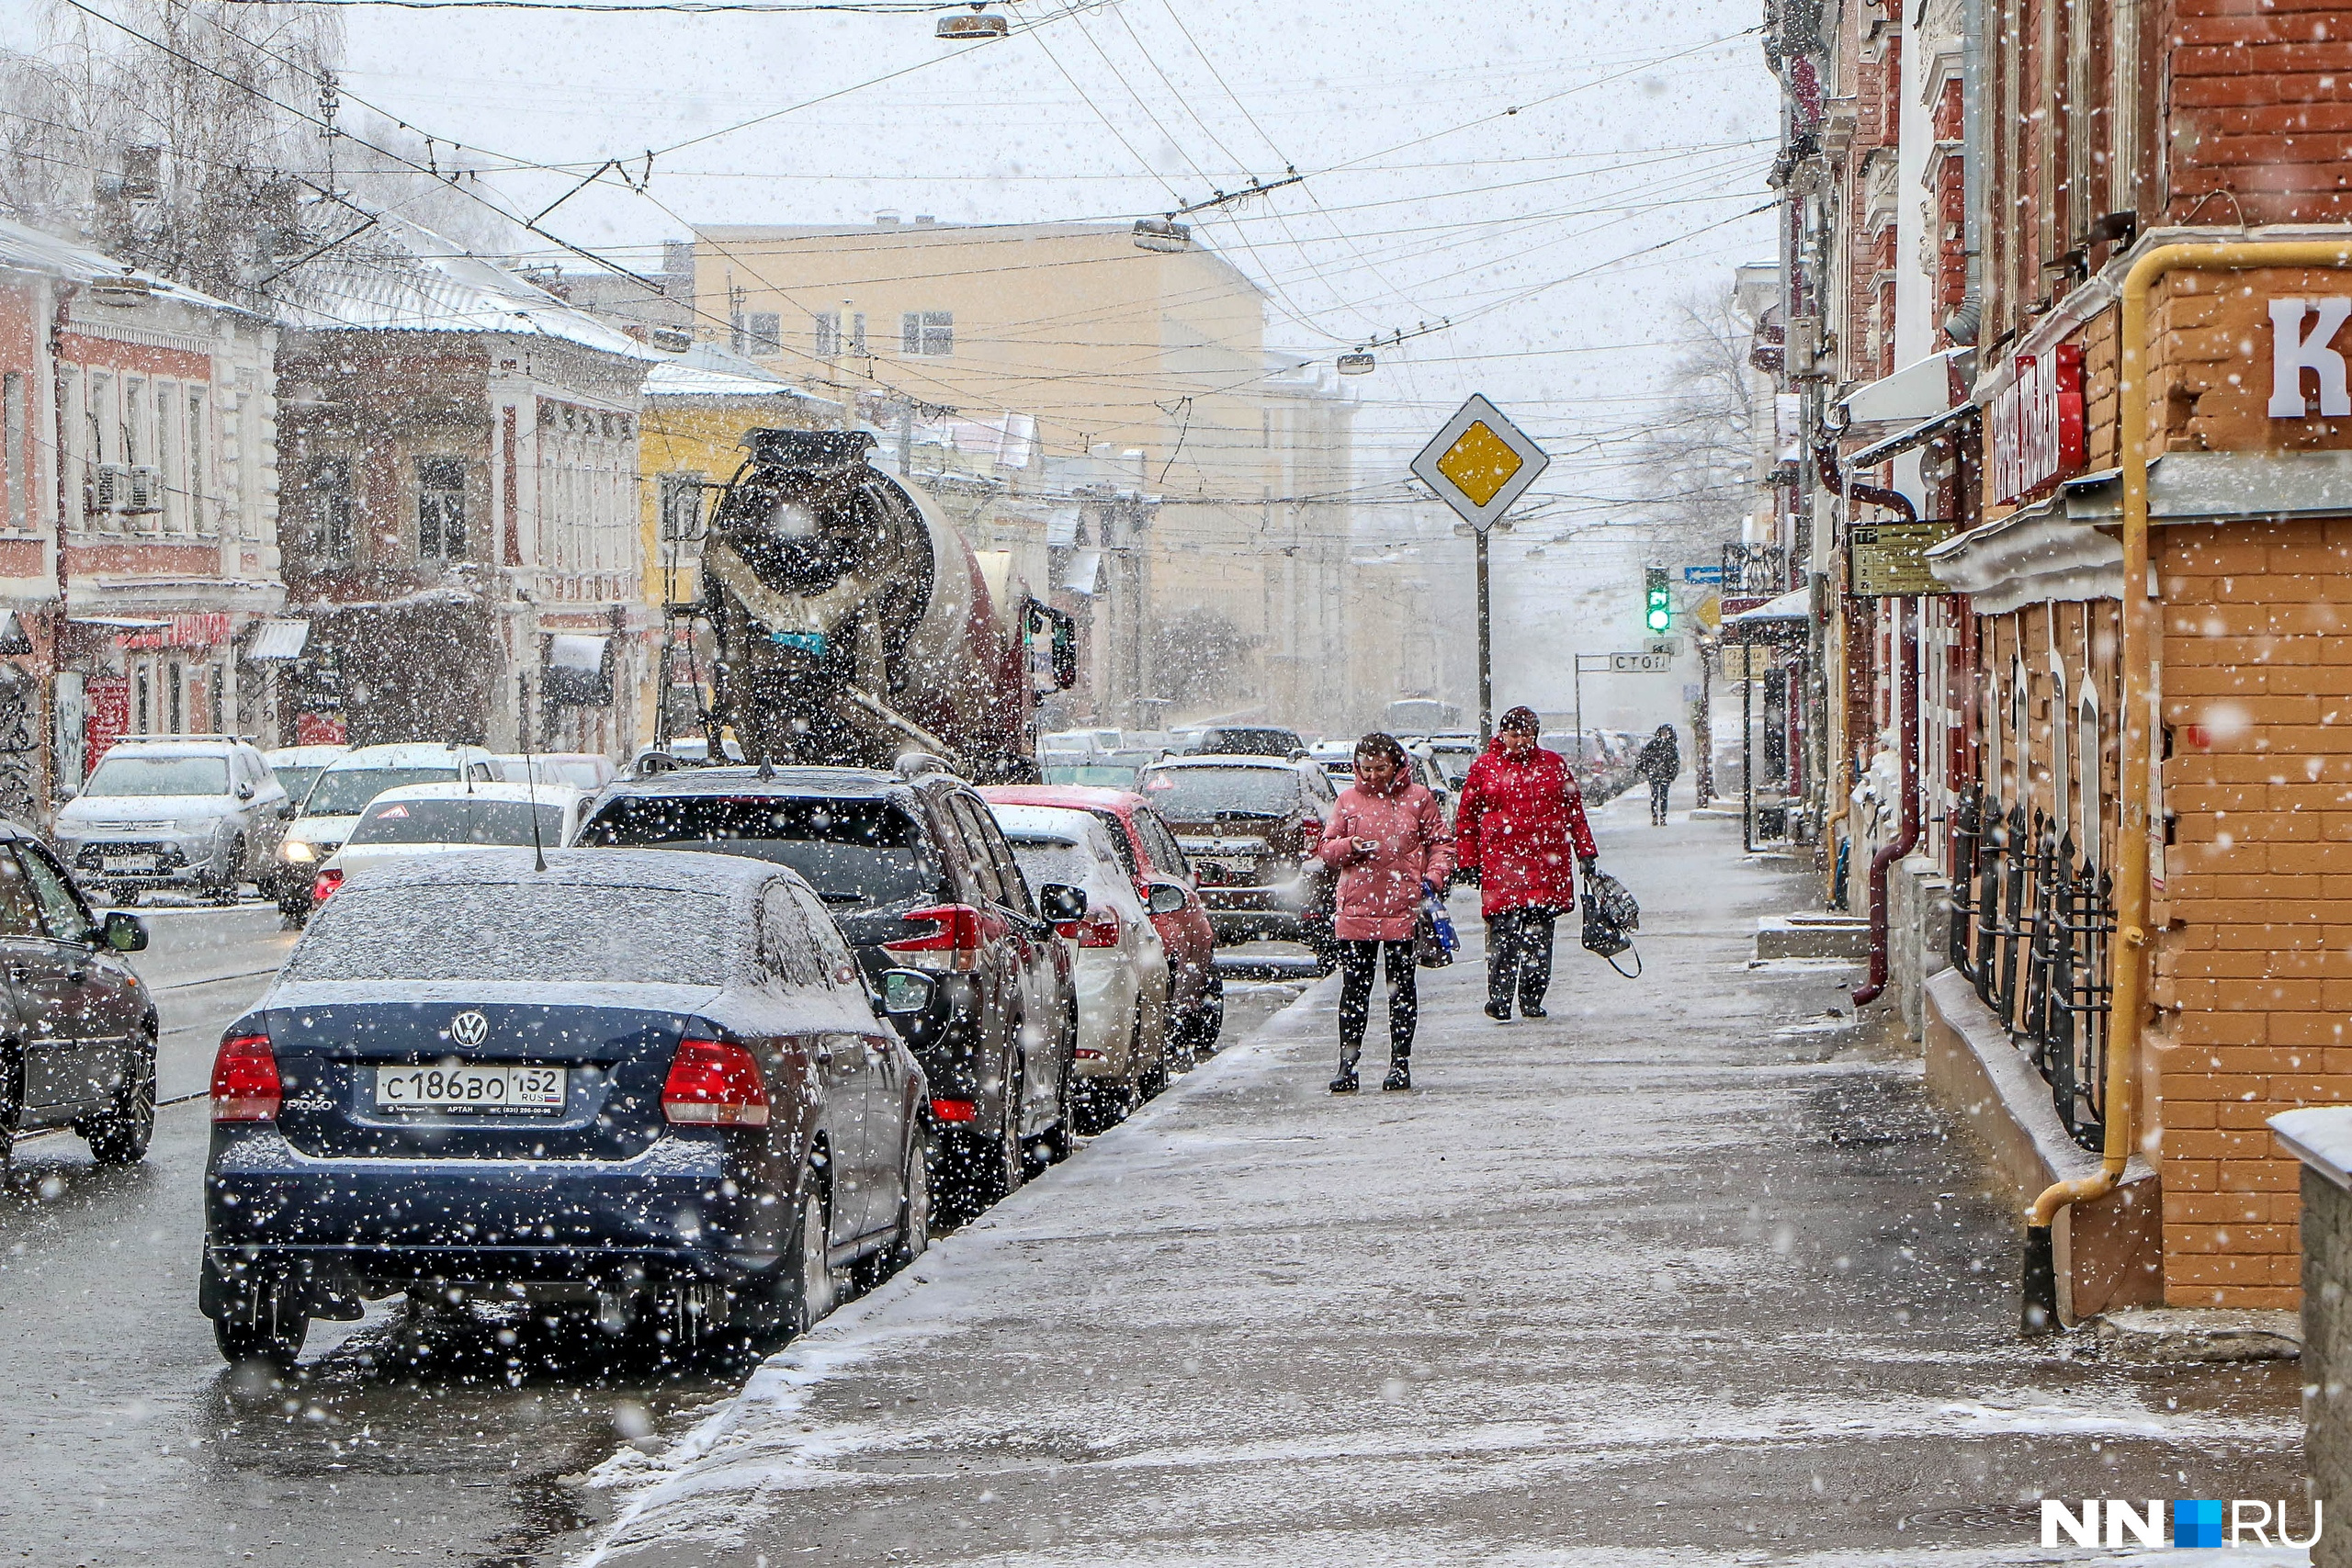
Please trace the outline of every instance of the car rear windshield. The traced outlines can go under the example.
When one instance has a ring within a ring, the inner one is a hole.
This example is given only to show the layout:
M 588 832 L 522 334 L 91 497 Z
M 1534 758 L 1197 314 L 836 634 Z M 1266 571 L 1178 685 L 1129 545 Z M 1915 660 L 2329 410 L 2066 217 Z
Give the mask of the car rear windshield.
M 110 755 L 102 761 L 88 782 L 85 793 L 89 795 L 127 797 L 216 795 L 228 794 L 228 761 L 219 756 L 136 756 Z
M 1283 818 L 1298 808 L 1299 790 L 1295 775 L 1288 770 L 1268 767 L 1182 767 L 1145 773 L 1139 785 L 1148 801 L 1163 818 L 1172 821 L 1200 821 L 1229 817 Z
M 453 782 L 458 775 L 455 762 L 446 766 L 427 768 L 329 768 L 318 777 L 303 807 L 306 816 L 347 816 L 359 814 L 377 795 L 390 789 L 415 784 Z
M 1082 847 L 1063 840 L 1007 833 L 1007 839 L 1023 875 L 1034 888 L 1055 883 L 1082 888 L 1087 886 L 1094 866 L 1091 858 Z
M 377 803 L 368 807 L 346 841 L 353 845 L 431 843 L 473 845 L 526 845 L 533 842 L 532 807 L 527 802 L 463 796 L 445 799 L 415 799 Z M 548 848 L 560 847 L 563 813 L 560 805 L 542 804 L 537 808 L 539 842 Z
M 1441 775 L 1450 786 L 1458 786 L 1465 777 L 1475 759 L 1474 753 L 1466 750 L 1442 750 L 1433 751 L 1430 759 Z
M 729 899 L 716 895 L 647 888 L 536 884 L 434 884 L 370 888 L 363 882 L 345 888 L 318 910 L 282 973 L 288 981 L 514 981 L 535 983 L 661 983 L 707 987 L 724 984 L 729 953 L 735 946 Z
M 675 848 L 745 855 L 787 865 L 800 873 L 830 905 L 881 905 L 935 895 L 942 876 L 921 825 L 895 802 L 878 800 L 678 795 L 624 796 L 608 802 L 581 831 L 577 847 L 623 846 Z

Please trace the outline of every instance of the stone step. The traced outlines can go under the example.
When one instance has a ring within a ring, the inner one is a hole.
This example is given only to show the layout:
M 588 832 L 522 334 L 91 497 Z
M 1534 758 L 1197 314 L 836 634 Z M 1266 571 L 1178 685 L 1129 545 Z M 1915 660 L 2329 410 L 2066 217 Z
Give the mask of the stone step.
M 1869 955 L 1869 922 L 1864 917 L 1802 912 L 1791 915 L 1760 917 L 1755 939 L 1755 959 L 1759 962 L 1780 959 L 1863 959 Z

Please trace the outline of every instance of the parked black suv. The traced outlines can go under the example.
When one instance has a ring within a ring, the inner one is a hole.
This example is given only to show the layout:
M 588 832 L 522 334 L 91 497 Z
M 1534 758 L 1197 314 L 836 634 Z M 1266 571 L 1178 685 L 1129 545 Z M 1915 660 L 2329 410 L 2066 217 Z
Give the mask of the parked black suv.
M 34 835 L 0 820 L 0 1161 L 17 1134 L 67 1126 L 85 1139 L 100 1165 L 132 1165 L 144 1157 L 153 1125 L 158 1017 L 152 998 L 121 955 L 146 948 L 147 931 L 136 918 L 118 910 L 97 919 L 58 860 Z
M 1035 900 L 986 804 L 968 784 L 943 771 L 909 762 L 899 773 L 837 767 L 779 767 L 764 779 L 752 767 L 698 767 L 613 784 L 574 838 L 574 847 L 664 847 L 756 856 L 793 866 L 817 889 L 871 981 L 886 969 L 913 967 L 937 974 L 941 982 L 927 1011 L 894 1020 L 924 1071 L 937 1139 L 937 1188 L 949 1210 L 974 1214 L 1022 1184 L 1030 1168 L 1067 1155 L 1071 1134 L 1076 1007 L 1071 955 L 1053 923 L 1081 918 L 1086 899 L 1080 890 L 1048 885 Z

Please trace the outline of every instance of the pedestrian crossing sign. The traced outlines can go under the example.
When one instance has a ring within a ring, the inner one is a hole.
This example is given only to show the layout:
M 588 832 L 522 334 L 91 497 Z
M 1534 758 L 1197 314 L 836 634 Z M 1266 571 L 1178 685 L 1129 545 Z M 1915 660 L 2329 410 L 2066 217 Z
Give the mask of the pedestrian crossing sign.
M 1482 532 L 1494 525 L 1549 465 L 1549 457 L 1482 395 L 1471 396 L 1412 461 L 1410 468 L 1474 529 Z

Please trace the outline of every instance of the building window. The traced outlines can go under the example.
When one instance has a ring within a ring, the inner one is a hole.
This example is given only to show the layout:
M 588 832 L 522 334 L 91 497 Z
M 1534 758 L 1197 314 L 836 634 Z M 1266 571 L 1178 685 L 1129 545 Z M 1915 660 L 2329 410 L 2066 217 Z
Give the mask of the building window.
M 755 357 L 774 356 L 781 353 L 781 320 L 779 312 L 737 312 L 733 324 L 734 352 Z
M 464 461 L 454 457 L 421 457 L 417 459 L 418 487 L 418 556 L 420 559 L 462 559 L 467 549 L 464 494 Z
M 701 483 L 703 476 L 699 472 L 660 475 L 660 502 L 662 540 L 666 542 L 692 541 L 702 537 L 703 517 Z
M 179 459 L 184 446 L 176 423 L 177 399 L 169 384 L 158 381 L 154 387 L 155 463 L 160 474 L 158 525 L 168 531 L 178 531 L 188 513 L 180 486 Z
M 206 468 L 204 460 L 208 441 L 205 395 L 192 390 L 187 397 L 186 480 L 191 528 L 198 533 L 208 533 L 212 516 L 205 493 Z
M 901 353 L 909 356 L 947 356 L 953 354 L 954 332 L 952 312 L 944 311 L 904 312 L 901 321 Z
M 304 488 L 303 501 L 309 512 L 310 549 L 317 563 L 326 566 L 345 566 L 355 558 L 356 542 L 350 458 L 344 457 L 322 457 L 311 464 Z
M 6 492 L 6 522 L 11 528 L 23 531 L 28 525 L 28 494 L 30 470 L 27 460 L 24 378 L 20 372 L 9 372 L 0 377 L 0 443 L 5 443 L 5 450 L 0 450 L 0 482 L 5 482 Z

